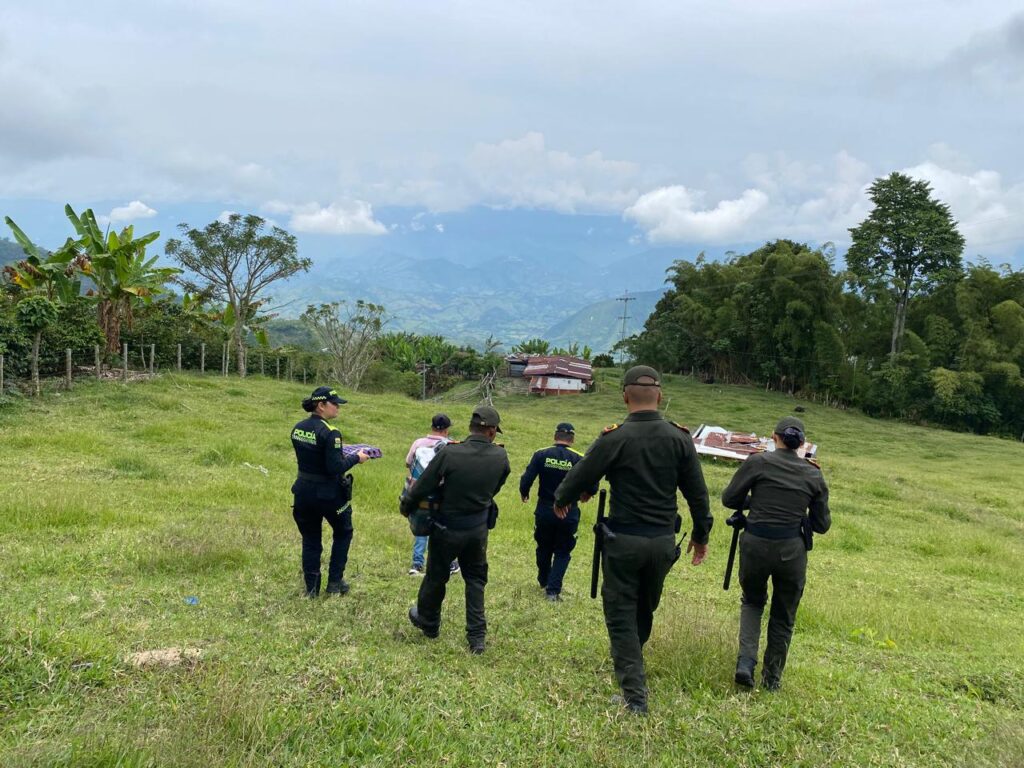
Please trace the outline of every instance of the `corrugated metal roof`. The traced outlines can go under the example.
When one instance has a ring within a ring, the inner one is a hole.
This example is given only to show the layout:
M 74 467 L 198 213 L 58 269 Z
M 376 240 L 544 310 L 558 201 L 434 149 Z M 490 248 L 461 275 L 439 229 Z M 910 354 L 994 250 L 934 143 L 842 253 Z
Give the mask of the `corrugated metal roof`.
M 705 425 L 701 424 L 691 435 L 698 454 L 735 459 L 743 461 L 750 455 L 775 449 L 774 443 L 770 437 L 759 437 L 754 433 L 733 432 L 719 426 Z M 799 456 L 815 458 L 817 451 L 817 444 L 806 442 L 796 450 Z
M 580 358 L 563 356 L 531 356 L 524 372 L 524 376 L 541 376 L 548 375 L 561 376 L 582 379 L 588 381 L 592 380 L 593 376 L 592 367 L 590 363 Z

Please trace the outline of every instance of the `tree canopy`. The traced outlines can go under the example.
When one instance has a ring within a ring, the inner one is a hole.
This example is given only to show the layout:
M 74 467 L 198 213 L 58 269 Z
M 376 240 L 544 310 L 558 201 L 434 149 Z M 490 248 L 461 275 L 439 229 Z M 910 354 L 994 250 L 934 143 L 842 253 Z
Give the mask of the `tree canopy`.
M 181 265 L 186 274 L 180 282 L 187 291 L 225 304 L 223 319 L 236 354 L 238 370 L 243 377 L 247 369 L 246 335 L 259 321 L 264 307 L 270 299 L 265 292 L 272 285 L 310 267 L 312 261 L 298 256 L 295 236 L 275 226 L 266 231 L 266 223 L 260 216 L 232 214 L 225 220 L 214 221 L 202 229 L 191 228 L 186 224 L 178 225 L 183 239 L 169 239 L 165 247 L 167 254 Z
M 856 227 L 850 229 L 852 243 L 846 258 L 849 268 L 865 287 L 888 289 L 894 300 L 890 356 L 895 356 L 899 352 L 903 337 L 909 300 L 916 294 L 929 289 L 942 280 L 954 280 L 959 277 L 964 240 L 957 230 L 948 206 L 934 199 L 929 183 L 895 172 L 886 177 L 875 180 L 868 191 L 874 206 L 868 217 Z

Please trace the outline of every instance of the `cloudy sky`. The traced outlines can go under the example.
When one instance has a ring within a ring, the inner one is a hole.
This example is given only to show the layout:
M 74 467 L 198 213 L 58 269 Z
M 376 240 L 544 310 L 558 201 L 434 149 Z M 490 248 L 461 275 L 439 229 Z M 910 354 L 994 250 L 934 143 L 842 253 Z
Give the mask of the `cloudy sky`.
M 221 210 L 255 211 L 301 234 L 386 237 L 425 210 L 437 234 L 444 234 L 443 213 L 482 207 L 610 216 L 629 225 L 629 238 L 650 245 L 727 245 L 779 236 L 840 243 L 870 208 L 863 188 L 878 176 L 898 169 L 928 180 L 962 225 L 968 255 L 1024 264 L 1024 3 L 984 0 L 787 0 L 680 2 L 505 2 L 438 0 L 434 2 L 216 0 L 82 3 L 11 0 L 0 11 L 0 213 L 23 210 L 30 200 L 91 206 L 115 223 L 145 220 L 170 207 L 200 202 Z M 385 210 L 411 211 L 406 222 L 387 221 Z

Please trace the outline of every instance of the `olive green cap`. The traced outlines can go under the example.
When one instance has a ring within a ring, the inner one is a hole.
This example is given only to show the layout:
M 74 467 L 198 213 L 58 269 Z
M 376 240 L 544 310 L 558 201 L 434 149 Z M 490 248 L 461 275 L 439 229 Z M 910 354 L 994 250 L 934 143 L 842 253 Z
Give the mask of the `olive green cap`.
M 623 380 L 623 387 L 635 385 L 644 386 L 660 386 L 660 375 L 653 367 L 642 365 L 631 367 L 625 374 Z M 653 379 L 649 382 L 639 381 L 645 378 Z
M 782 435 L 785 430 L 789 428 L 794 428 L 798 430 L 802 433 L 805 433 L 805 428 L 803 422 L 798 418 L 790 416 L 782 419 L 776 426 L 774 432 L 776 434 Z
M 497 432 L 501 433 L 500 422 L 500 416 L 495 408 L 487 405 L 479 405 L 474 410 L 471 419 L 471 424 L 486 427 L 495 427 Z

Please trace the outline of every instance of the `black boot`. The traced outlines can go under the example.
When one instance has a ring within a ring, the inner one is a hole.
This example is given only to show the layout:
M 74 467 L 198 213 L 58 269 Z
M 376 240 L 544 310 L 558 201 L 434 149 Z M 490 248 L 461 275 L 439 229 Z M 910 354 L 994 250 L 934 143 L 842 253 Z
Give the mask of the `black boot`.
M 342 578 L 341 578 L 336 581 L 330 580 L 329 581 L 325 592 L 329 595 L 346 595 L 350 590 L 350 584 Z
M 756 660 L 748 657 L 738 656 L 735 674 L 735 680 L 736 684 L 746 688 L 753 688 L 755 684 L 754 681 L 754 671 L 756 664 Z
M 307 572 L 303 574 L 305 586 L 305 595 L 310 598 L 316 598 L 320 592 L 322 580 L 320 572 L 311 573 Z

